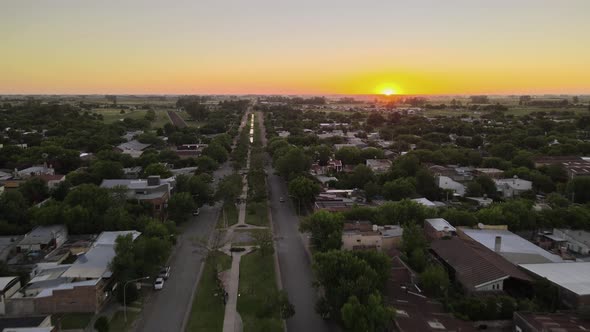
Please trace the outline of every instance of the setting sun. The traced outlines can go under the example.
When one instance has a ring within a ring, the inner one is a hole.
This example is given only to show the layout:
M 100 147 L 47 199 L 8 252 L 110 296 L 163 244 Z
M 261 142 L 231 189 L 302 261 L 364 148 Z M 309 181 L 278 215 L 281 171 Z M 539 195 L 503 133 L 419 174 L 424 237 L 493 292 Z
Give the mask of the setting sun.
M 391 88 L 385 88 L 382 93 L 387 96 L 392 96 L 390 95 L 396 94 L 395 90 Z

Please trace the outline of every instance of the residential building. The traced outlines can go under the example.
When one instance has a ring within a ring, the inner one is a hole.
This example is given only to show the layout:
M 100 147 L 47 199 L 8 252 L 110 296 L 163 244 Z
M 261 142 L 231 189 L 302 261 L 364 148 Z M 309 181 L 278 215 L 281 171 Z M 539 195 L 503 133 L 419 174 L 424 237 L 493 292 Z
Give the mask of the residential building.
M 569 312 L 545 313 L 521 312 L 515 312 L 513 316 L 514 328 L 514 332 L 579 332 L 590 331 L 590 321 L 581 317 L 575 313 Z
M 431 201 L 426 198 L 415 198 L 417 199 L 412 199 L 412 201 L 429 208 L 443 207 L 446 206 L 443 202 L 435 201 Z
M 150 146 L 152 144 L 148 144 L 142 143 L 134 139 L 130 141 L 119 144 L 115 149 L 124 154 L 130 155 L 133 158 L 138 158 L 142 155 L 143 151 L 144 150 Z
M 11 276 L 7 277 L 0 277 L 0 315 L 6 315 L 6 300 L 16 293 L 21 286 L 20 282 L 19 277 L 15 276 Z
M 134 166 L 136 167 L 124 168 L 123 169 L 124 177 L 127 179 L 138 179 L 140 176 L 143 169 L 141 166 Z
M 556 263 L 534 264 L 521 264 L 520 267 L 536 277 L 545 278 L 558 287 L 558 295 L 561 302 L 566 306 L 570 308 L 576 308 L 590 305 L 590 262 L 573 262 L 571 263 Z
M 466 192 L 466 186 L 446 176 L 439 176 L 438 175 L 437 180 L 438 187 L 444 190 L 448 190 L 453 192 L 454 195 L 459 196 L 464 196 Z
M 342 237 L 342 249 L 349 250 L 363 250 L 370 249 L 382 251 L 387 251 L 394 247 L 398 247 L 401 241 L 403 230 L 399 225 L 387 225 L 383 226 L 373 225 L 367 221 L 358 221 L 351 223 L 345 223 L 344 225 Z
M 496 168 L 475 168 L 474 171 L 474 175 L 477 176 L 487 176 L 493 179 L 499 179 L 503 177 L 504 171 Z
M 33 166 L 17 171 L 15 175 L 19 178 L 24 179 L 35 176 L 46 175 L 54 175 L 55 171 L 52 165 L 48 165 L 45 163 L 46 164 Z
M 499 229 L 473 229 L 460 226 L 457 230 L 457 235 L 464 239 L 475 241 L 494 251 L 515 265 L 523 264 L 544 263 L 560 263 L 565 261 L 560 256 L 551 253 L 513 233 L 507 230 Z
M 396 312 L 394 323 L 396 331 L 403 332 L 475 332 L 476 330 L 469 322 L 463 321 L 456 318 L 444 310 L 444 306 L 440 303 L 423 295 L 413 282 L 413 277 L 414 273 L 397 256 L 392 259 L 392 269 L 391 276 L 387 283 L 386 290 L 386 299 L 387 303 L 395 308 Z
M 68 236 L 67 226 L 63 225 L 51 225 L 49 226 L 38 226 L 25 235 L 23 239 L 18 244 L 16 248 L 18 252 L 23 252 L 47 250 L 52 248 L 56 248 L 62 245 L 67 240 Z
M 55 174 L 42 174 L 38 176 L 37 177 L 44 181 L 47 185 L 49 190 L 50 190 L 55 188 L 65 181 L 66 177 L 65 175 Z
M 440 239 L 436 240 L 431 243 L 431 251 L 434 255 L 445 267 L 449 272 L 450 277 L 460 283 L 467 292 L 495 292 L 515 290 L 521 291 L 523 288 L 528 286 L 531 278 L 501 256 L 491 250 L 476 242 L 465 240 L 457 237 L 453 237 L 449 239 Z
M 560 229 L 553 229 L 553 235 L 562 238 L 565 242 L 564 244 L 569 251 L 579 254 L 586 255 L 590 254 L 590 232 L 582 230 Z
M 158 176 L 151 176 L 146 179 L 130 180 L 132 179 L 107 179 L 103 180 L 100 186 L 102 188 L 112 189 L 118 187 L 122 187 L 127 189 L 127 195 L 128 199 L 146 202 L 152 205 L 154 214 L 162 215 L 167 203 L 173 192 L 175 186 L 175 182 L 174 178 L 162 179 Z
M 424 231 L 427 238 L 431 240 L 438 239 L 442 238 L 456 235 L 456 229 L 449 222 L 442 218 L 433 218 L 429 219 L 425 219 L 424 224 Z
M 502 197 L 506 198 L 510 198 L 519 196 L 524 192 L 532 190 L 532 182 L 527 180 L 520 179 L 516 176 L 514 178 L 498 179 L 494 180 L 496 187 L 497 191 L 501 194 Z
M 383 173 L 387 172 L 391 168 L 392 162 L 390 159 L 367 159 L 366 162 L 366 166 L 370 168 L 374 173 Z

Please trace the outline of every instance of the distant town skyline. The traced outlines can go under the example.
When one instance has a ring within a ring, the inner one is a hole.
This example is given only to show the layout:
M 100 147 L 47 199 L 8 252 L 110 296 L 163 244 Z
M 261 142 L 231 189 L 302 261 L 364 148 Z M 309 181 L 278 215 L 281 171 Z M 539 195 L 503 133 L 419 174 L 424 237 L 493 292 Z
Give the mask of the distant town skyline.
M 590 0 L 517 0 L 510 1 L 428 0 L 410 1 L 372 0 L 365 1 L 305 0 L 283 2 L 267 0 L 239 1 L 166 1 L 144 0 L 85 2 L 69 0 L 42 1 L 8 0 L 0 4 L 0 38 L 2 42 L 0 68 L 0 94 L 314 94 L 418 94 L 431 95 L 504 94 L 590 94 L 590 48 L 583 38 L 590 29 Z

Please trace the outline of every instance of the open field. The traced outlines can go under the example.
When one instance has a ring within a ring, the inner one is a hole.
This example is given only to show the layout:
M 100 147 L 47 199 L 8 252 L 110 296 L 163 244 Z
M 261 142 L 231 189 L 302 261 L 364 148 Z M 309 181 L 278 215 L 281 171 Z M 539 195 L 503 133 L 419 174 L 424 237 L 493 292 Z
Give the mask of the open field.
M 117 311 L 111 320 L 110 325 L 109 331 L 114 332 L 125 332 L 129 331 L 134 321 L 138 318 L 139 312 L 135 310 L 131 310 L 127 309 L 127 322 L 125 322 L 124 317 L 124 311 Z
M 243 319 L 243 332 L 266 331 L 283 331 L 283 327 L 281 319 L 277 316 L 270 318 L 260 318 L 260 313 L 265 312 L 268 310 L 275 311 L 274 304 L 268 301 L 278 292 L 276 284 L 275 271 L 273 255 L 262 256 L 256 251 L 242 257 L 240 265 L 240 271 L 239 296 L 237 305 L 237 309 Z
M 223 228 L 227 226 L 228 227 L 238 223 L 238 210 L 234 204 L 230 203 L 227 203 L 223 205 L 223 209 L 219 216 L 219 219 L 217 224 L 217 228 Z M 227 225 L 225 225 L 225 222 L 227 222 Z
M 122 114 L 120 109 L 108 108 L 99 108 L 92 111 L 103 116 L 103 121 L 106 123 L 112 123 L 123 120 L 125 118 L 138 119 L 142 119 L 146 115 L 147 110 L 123 110 L 126 112 Z M 170 121 L 167 114 L 167 110 L 159 109 L 155 110 L 156 118 L 151 124 L 152 128 L 156 128 L 163 127 L 166 123 L 170 123 Z
M 261 202 L 248 202 L 246 210 L 246 217 L 245 221 L 247 224 L 259 226 L 267 226 L 269 222 L 268 221 L 268 210 L 266 200 Z M 257 205 L 253 210 L 252 208 L 248 209 L 248 205 L 255 204 Z
M 223 298 L 217 286 L 214 274 L 216 271 L 214 263 L 218 266 L 217 271 L 223 271 L 228 270 L 231 266 L 231 258 L 223 253 L 218 252 L 210 254 L 207 258 L 199 283 L 195 298 L 191 310 L 189 319 L 186 330 L 192 332 L 218 332 L 222 330 L 225 307 L 223 302 Z
M 62 316 L 56 315 L 52 315 L 52 323 L 57 326 L 61 326 L 62 329 L 85 329 L 89 324 L 94 314 L 88 313 L 67 313 Z

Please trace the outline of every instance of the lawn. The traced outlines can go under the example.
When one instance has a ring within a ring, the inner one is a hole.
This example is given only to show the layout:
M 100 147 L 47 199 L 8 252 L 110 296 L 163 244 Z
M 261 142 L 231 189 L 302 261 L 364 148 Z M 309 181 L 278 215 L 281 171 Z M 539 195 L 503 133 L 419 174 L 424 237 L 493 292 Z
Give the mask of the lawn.
M 240 263 L 240 276 L 239 291 L 240 297 L 238 298 L 237 309 L 243 319 L 243 332 L 266 331 L 283 331 L 282 321 L 272 304 L 267 300 L 272 298 L 278 292 L 276 284 L 275 269 L 273 255 L 261 256 L 258 251 L 253 253 L 243 256 Z M 259 313 L 269 310 L 274 311 L 271 317 L 260 317 Z M 265 308 L 270 305 L 272 308 Z
M 127 310 L 127 322 L 125 322 L 124 316 L 123 310 L 117 311 L 111 320 L 109 326 L 110 327 L 109 332 L 126 332 L 129 330 L 133 323 L 139 316 L 140 312 L 133 310 Z
M 52 324 L 58 326 L 59 326 L 61 322 L 61 328 L 65 330 L 66 329 L 85 329 L 89 324 L 94 314 L 88 313 L 67 313 L 62 316 L 56 315 L 52 315 Z
M 228 227 L 238 223 L 238 215 L 239 213 L 237 207 L 232 203 L 224 203 L 222 213 L 220 213 L 218 222 L 217 223 L 217 228 L 225 228 L 224 219 L 227 220 L 227 225 Z
M 231 266 L 231 258 L 225 254 L 216 252 L 208 256 L 199 282 L 198 287 L 191 311 L 186 331 L 195 332 L 217 332 L 222 330 L 225 307 L 223 303 L 223 299 L 217 286 L 215 275 L 216 270 L 215 265 L 219 266 L 218 271 L 228 270 Z
M 266 200 L 261 202 L 248 202 L 246 210 L 246 218 L 245 222 L 248 224 L 260 226 L 268 226 L 268 209 Z M 248 205 L 250 205 L 250 209 L 248 209 Z
M 256 235 L 259 233 L 269 232 L 269 229 L 258 229 L 244 230 L 238 228 L 234 230 L 232 245 L 238 246 L 255 245 L 256 243 Z

